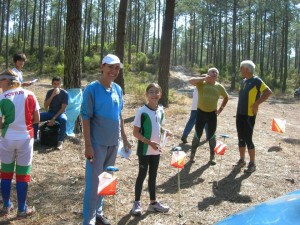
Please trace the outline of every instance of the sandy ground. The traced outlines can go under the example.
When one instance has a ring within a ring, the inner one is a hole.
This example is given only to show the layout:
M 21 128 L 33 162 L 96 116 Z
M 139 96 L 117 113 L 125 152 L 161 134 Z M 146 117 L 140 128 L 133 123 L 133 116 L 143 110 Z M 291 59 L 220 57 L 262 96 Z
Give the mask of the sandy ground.
M 217 138 L 226 143 L 228 148 L 224 156 L 217 157 L 217 166 L 208 165 L 209 151 L 207 142 L 199 147 L 196 156 L 196 160 L 194 164 L 187 163 L 180 172 L 181 184 L 181 205 L 178 200 L 178 170 L 170 166 L 171 155 L 170 151 L 173 146 L 181 146 L 189 157 L 190 151 L 192 134 L 188 137 L 189 143 L 183 145 L 179 140 L 189 115 L 191 102 L 191 87 L 184 82 L 193 74 L 183 68 L 177 67 L 172 73 L 169 85 L 177 90 L 180 103 L 172 104 L 166 109 L 166 127 L 174 133 L 173 137 L 169 138 L 167 144 L 161 156 L 157 184 L 157 191 L 158 199 L 171 207 L 169 213 L 152 213 L 146 212 L 149 196 L 147 190 L 147 181 L 145 181 L 142 196 L 142 207 L 145 213 L 140 217 L 132 217 L 130 212 L 134 198 L 134 187 L 138 166 L 137 158 L 133 152 L 129 160 L 118 157 L 116 165 L 121 170 L 117 173 L 118 181 L 118 192 L 116 196 L 116 210 L 113 201 L 114 197 L 108 196 L 105 203 L 105 215 L 115 224 L 148 224 L 165 225 L 182 223 L 187 224 L 198 224 L 209 225 L 217 222 L 231 214 L 264 201 L 275 198 L 285 193 L 299 189 L 300 175 L 299 161 L 300 133 L 299 108 L 300 102 L 289 98 L 281 99 L 272 97 L 260 107 L 255 126 L 254 138 L 257 154 L 257 171 L 252 174 L 244 174 L 243 170 L 235 170 L 233 166 L 239 158 L 235 122 L 235 117 L 237 102 L 237 93 L 230 93 L 230 98 L 227 106 L 218 118 Z M 35 205 L 37 212 L 34 216 L 18 221 L 13 214 L 7 218 L 1 217 L 0 224 L 81 224 L 85 163 L 82 138 L 79 134 L 76 138 L 68 138 L 65 143 L 64 149 L 60 151 L 36 144 L 34 154 L 32 172 L 32 181 L 29 187 L 28 201 L 30 205 Z M 132 135 L 132 121 L 138 106 L 133 96 L 125 95 L 126 104 L 123 115 L 128 136 L 132 142 L 135 150 L 135 141 Z M 286 132 L 282 134 L 271 131 L 271 122 L 273 118 L 287 119 Z M 40 96 L 39 100 L 41 104 L 49 85 L 45 82 L 41 82 L 30 88 Z M 179 206 L 181 206 L 183 218 L 178 218 Z M 228 134 L 230 138 L 223 140 L 219 135 Z M 15 189 L 11 200 L 16 204 Z M 114 214 L 117 218 L 117 223 L 114 223 Z M 217 183 L 219 188 L 213 188 Z

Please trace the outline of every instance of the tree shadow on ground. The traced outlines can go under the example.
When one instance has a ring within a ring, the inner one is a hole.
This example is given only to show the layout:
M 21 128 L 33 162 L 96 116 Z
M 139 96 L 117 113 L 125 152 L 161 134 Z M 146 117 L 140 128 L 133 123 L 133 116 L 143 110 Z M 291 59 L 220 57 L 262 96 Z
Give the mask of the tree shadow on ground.
M 300 139 L 286 138 L 285 138 L 281 140 L 285 141 L 284 142 L 294 145 L 300 145 Z
M 181 189 L 186 189 L 198 184 L 204 182 L 204 179 L 200 178 L 204 171 L 210 167 L 210 164 L 208 163 L 202 166 L 196 170 L 191 173 L 190 172 L 192 166 L 192 162 L 187 162 L 189 163 L 186 163 L 184 168 L 179 172 L 180 180 L 181 185 L 180 186 Z M 159 189 L 163 190 L 159 192 L 166 193 L 177 193 L 178 189 L 178 173 L 176 173 L 176 174 L 164 183 L 156 187 Z
M 36 143 L 34 144 L 34 148 L 33 150 L 38 152 L 38 154 L 47 154 L 54 151 L 59 151 L 56 146 L 51 146 L 41 145 L 40 143 Z
M 125 225 L 123 224 L 132 225 L 136 225 L 138 224 L 148 216 L 151 212 L 147 211 L 140 216 L 134 216 L 130 213 L 132 212 L 130 211 L 120 219 L 117 224 L 120 225 Z M 133 218 L 132 220 L 130 219 Z
M 200 202 L 198 204 L 198 209 L 203 211 L 207 208 L 212 205 L 217 205 L 223 202 L 223 201 L 227 201 L 237 203 L 247 203 L 251 202 L 251 200 L 250 196 L 246 195 L 242 195 L 240 194 L 241 186 L 243 180 L 248 178 L 251 174 L 252 173 L 245 173 L 240 176 L 241 177 L 236 177 L 239 173 L 241 169 L 235 167 L 230 173 L 230 174 L 218 182 L 213 182 L 212 189 L 214 196 L 205 198 Z

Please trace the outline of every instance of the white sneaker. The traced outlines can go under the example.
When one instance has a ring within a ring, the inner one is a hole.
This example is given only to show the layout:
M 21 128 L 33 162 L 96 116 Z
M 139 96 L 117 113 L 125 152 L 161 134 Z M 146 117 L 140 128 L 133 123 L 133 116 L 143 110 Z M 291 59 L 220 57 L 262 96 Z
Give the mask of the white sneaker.
M 133 215 L 137 216 L 141 216 L 141 202 L 139 201 L 135 201 L 134 203 L 131 211 Z
M 151 212 L 168 212 L 169 210 L 169 206 L 163 205 L 161 203 L 157 202 L 153 205 L 154 204 L 149 204 L 149 205 L 147 210 Z
M 58 150 L 62 150 L 63 146 L 63 141 L 58 141 L 57 148 Z

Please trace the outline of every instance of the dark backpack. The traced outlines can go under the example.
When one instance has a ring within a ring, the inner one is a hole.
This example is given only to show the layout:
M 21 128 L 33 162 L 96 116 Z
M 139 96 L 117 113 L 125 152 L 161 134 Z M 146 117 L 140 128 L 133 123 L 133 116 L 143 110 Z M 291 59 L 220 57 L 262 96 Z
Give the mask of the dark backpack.
M 48 126 L 48 122 L 47 122 L 40 126 L 39 131 L 40 129 L 40 141 L 41 145 L 53 146 L 57 146 L 58 142 L 58 135 L 60 130 L 60 126 L 59 122 L 55 121 L 55 124 L 52 126 Z

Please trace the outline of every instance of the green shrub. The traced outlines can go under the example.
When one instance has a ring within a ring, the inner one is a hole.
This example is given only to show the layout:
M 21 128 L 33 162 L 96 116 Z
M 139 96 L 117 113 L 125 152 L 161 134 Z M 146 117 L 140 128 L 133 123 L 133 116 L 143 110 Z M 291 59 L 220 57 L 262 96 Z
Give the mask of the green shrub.
M 44 55 L 43 53 L 44 59 L 47 58 L 47 61 L 50 57 L 52 60 L 56 57 L 57 51 L 56 47 L 52 47 L 46 46 L 44 48 Z
M 62 77 L 64 76 L 64 64 L 59 64 L 56 66 L 57 76 Z
M 56 76 L 57 74 L 56 66 L 52 64 L 44 64 L 43 67 L 43 74 L 48 75 L 50 75 L 52 77 Z
M 138 71 L 144 71 L 146 67 L 146 65 L 148 61 L 147 55 L 141 52 L 140 52 L 138 53 L 137 54 L 136 60 L 135 64 L 137 65 L 135 65 Z
M 85 56 L 84 59 L 84 70 L 93 71 L 98 70 L 99 68 L 100 57 L 99 55 L 95 55 L 92 57 Z

